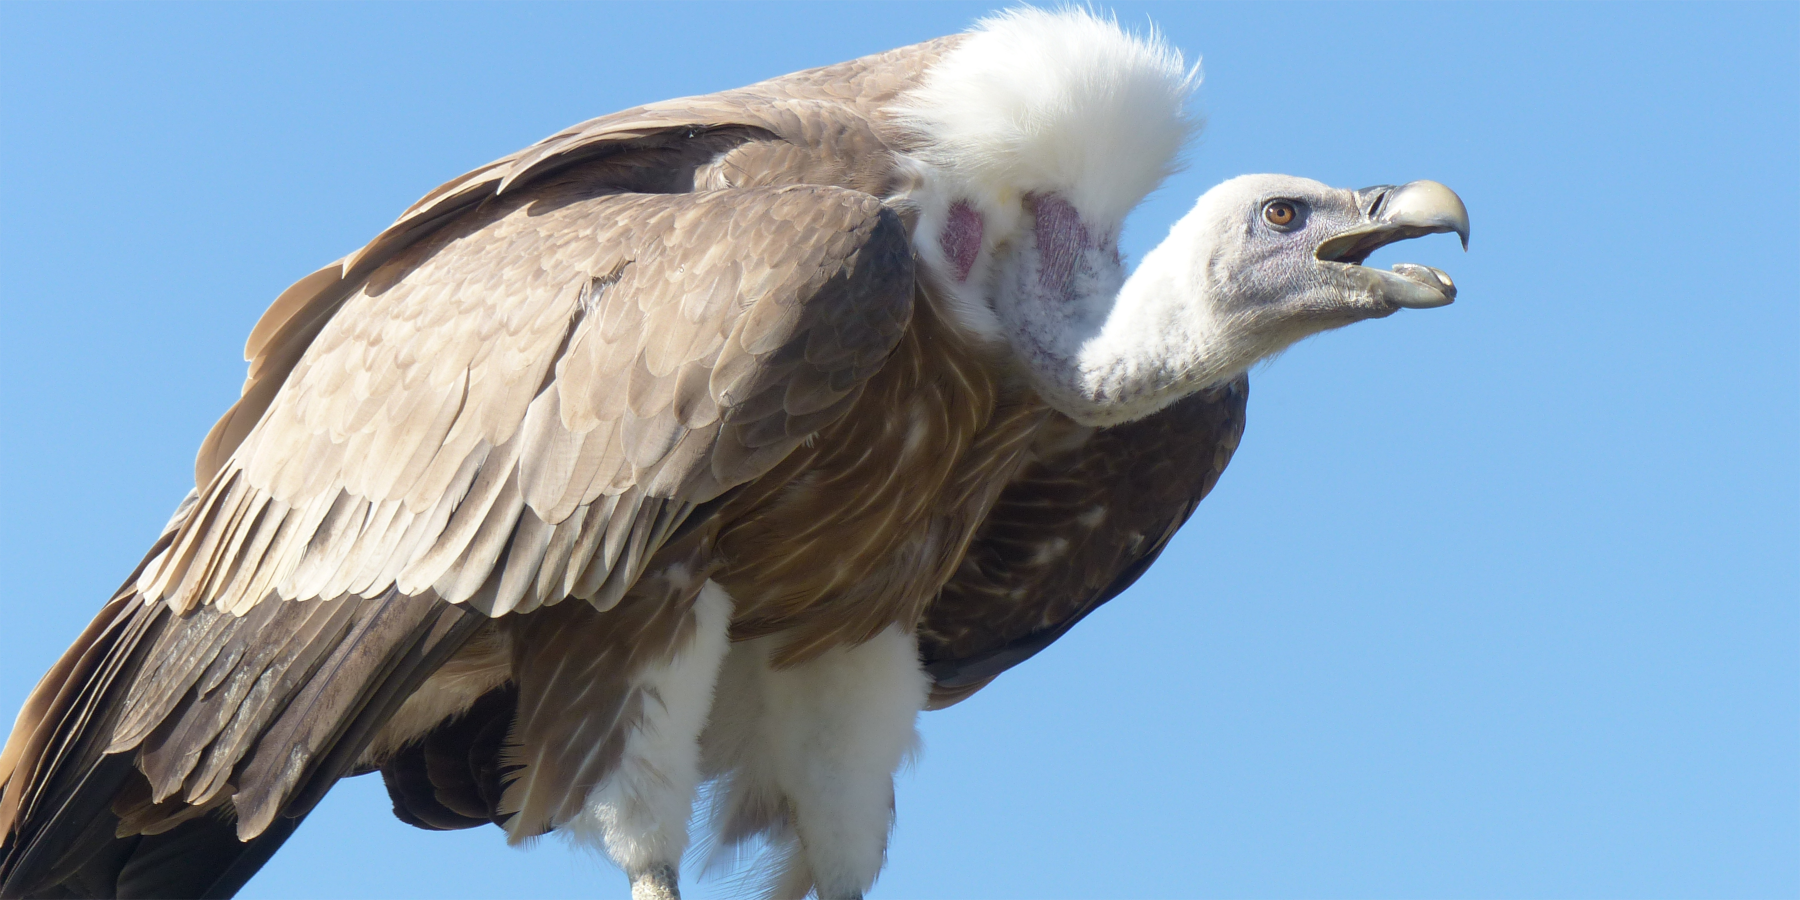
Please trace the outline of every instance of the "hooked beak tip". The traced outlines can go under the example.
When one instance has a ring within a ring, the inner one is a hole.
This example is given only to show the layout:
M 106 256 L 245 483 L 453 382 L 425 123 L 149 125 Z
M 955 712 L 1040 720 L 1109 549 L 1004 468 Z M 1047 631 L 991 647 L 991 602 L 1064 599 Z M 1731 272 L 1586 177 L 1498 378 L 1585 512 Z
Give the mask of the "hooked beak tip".
M 1443 231 L 1453 231 L 1459 236 L 1463 249 L 1467 251 L 1470 232 L 1470 224 L 1467 209 L 1458 195 L 1448 187 L 1435 181 L 1423 180 L 1408 183 L 1394 190 L 1384 201 L 1380 216 L 1383 223 Z

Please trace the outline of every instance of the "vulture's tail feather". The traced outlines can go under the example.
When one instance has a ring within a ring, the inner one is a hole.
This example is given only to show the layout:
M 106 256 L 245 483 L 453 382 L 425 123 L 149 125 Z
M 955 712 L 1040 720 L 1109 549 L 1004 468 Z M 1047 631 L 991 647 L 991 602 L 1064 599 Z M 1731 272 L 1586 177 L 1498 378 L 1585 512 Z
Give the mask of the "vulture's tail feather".
M 501 760 L 501 750 L 515 718 L 519 695 L 518 686 L 508 683 L 481 696 L 464 714 L 444 721 L 385 760 L 380 770 L 398 820 L 425 830 L 459 830 L 491 823 L 504 827 L 512 815 L 499 809 L 505 781 L 511 769 Z

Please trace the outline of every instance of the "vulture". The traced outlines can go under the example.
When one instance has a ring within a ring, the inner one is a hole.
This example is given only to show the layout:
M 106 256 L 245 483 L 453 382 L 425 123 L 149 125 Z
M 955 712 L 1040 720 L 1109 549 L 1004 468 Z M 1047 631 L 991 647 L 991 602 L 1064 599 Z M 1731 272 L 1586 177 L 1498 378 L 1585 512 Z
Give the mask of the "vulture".
M 379 771 L 399 819 L 426 830 L 498 825 L 514 843 L 554 831 L 602 851 L 626 872 L 637 900 L 674 898 L 697 792 L 706 787 L 713 841 L 764 842 L 770 896 L 860 897 L 881 871 L 893 816 L 893 780 L 922 711 L 959 702 L 1048 645 L 1142 574 L 1214 484 L 1240 441 L 1251 365 L 1318 331 L 1453 301 L 1452 279 L 1433 267 L 1361 265 L 1381 245 L 1470 227 L 1459 197 L 1431 180 L 1351 191 L 1288 175 L 1239 176 L 1207 191 L 1128 275 L 1118 245 L 1124 217 L 1169 173 L 1197 126 L 1186 107 L 1199 77 L 1157 34 L 1133 35 L 1093 12 L 1020 9 L 983 20 L 968 32 L 715 94 L 652 104 L 588 121 L 441 185 L 357 251 L 301 279 L 275 299 L 247 339 L 244 390 L 199 447 L 195 485 L 146 556 L 24 702 L 0 759 L 0 893 L 7 897 L 229 897 L 252 876 L 340 778 Z

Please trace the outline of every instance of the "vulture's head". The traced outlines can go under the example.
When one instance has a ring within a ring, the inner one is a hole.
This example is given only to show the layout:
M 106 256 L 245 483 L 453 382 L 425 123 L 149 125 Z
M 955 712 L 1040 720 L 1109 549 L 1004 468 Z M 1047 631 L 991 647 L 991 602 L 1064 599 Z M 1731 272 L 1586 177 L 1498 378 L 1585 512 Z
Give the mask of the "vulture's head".
M 1284 175 L 1251 175 L 1234 178 L 1209 190 L 1144 261 L 1152 273 L 1162 271 L 1176 277 L 1175 290 L 1195 303 L 1197 316 L 1183 317 L 1210 333 L 1207 340 L 1223 357 L 1215 364 L 1227 378 L 1306 336 L 1364 319 L 1385 317 L 1403 308 L 1430 308 L 1451 304 L 1457 292 L 1451 278 L 1439 269 L 1404 263 L 1385 271 L 1361 265 L 1374 250 L 1394 242 L 1433 233 L 1456 232 L 1466 242 L 1469 228 L 1466 210 L 1454 191 L 1432 180 L 1351 190 Z
M 1087 424 L 1102 425 L 1142 418 L 1195 391 L 1226 381 L 1304 337 L 1364 319 L 1449 304 L 1457 292 L 1448 274 L 1408 263 L 1383 272 L 1361 264 L 1379 246 L 1432 233 L 1457 232 L 1466 245 L 1470 226 L 1462 202 L 1449 188 L 1430 180 L 1351 191 L 1288 175 L 1252 175 L 1231 179 L 1207 192 L 1128 278 L 1117 247 L 1125 216 L 1175 168 L 1177 154 L 1199 126 L 1186 109 L 1200 75 L 1156 35 L 1134 36 L 1090 12 L 1022 9 L 986 20 L 957 44 L 890 112 L 913 137 L 917 176 L 902 197 L 919 211 L 913 240 L 924 272 L 968 333 L 1008 347 L 1036 388 L 1060 411 Z

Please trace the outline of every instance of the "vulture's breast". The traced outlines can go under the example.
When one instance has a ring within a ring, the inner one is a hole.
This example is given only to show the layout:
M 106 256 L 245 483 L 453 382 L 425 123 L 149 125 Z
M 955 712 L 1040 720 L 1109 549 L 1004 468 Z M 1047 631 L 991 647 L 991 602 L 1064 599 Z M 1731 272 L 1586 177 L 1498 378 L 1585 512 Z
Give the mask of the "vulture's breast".
M 732 637 L 741 639 L 785 630 L 791 636 L 777 663 L 798 662 L 835 645 L 864 641 L 894 623 L 912 631 L 926 605 L 956 569 L 974 532 L 1050 412 L 1032 391 L 1008 386 L 994 357 L 961 338 L 926 291 L 921 292 L 907 333 L 886 366 L 867 385 L 852 409 L 764 477 L 745 487 L 721 512 L 716 579 L 737 602 Z

